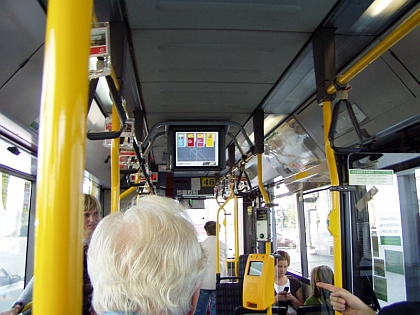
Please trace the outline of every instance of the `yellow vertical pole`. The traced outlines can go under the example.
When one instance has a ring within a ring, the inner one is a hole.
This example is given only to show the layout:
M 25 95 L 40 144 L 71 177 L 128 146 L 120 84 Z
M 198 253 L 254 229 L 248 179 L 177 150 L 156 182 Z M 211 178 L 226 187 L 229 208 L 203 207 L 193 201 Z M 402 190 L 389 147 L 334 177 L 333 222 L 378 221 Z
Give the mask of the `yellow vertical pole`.
M 234 220 L 235 246 L 235 265 L 234 263 L 235 269 L 235 276 L 238 277 L 239 275 L 238 271 L 239 253 L 239 220 L 238 201 L 238 196 L 234 195 Z
M 334 253 L 334 284 L 337 286 L 342 287 L 342 254 L 341 237 L 340 214 L 340 206 L 339 191 L 332 191 L 332 209 L 328 216 L 329 224 L 328 229 L 333 237 Z M 332 116 L 331 103 L 330 99 L 323 102 L 324 130 L 324 135 L 325 149 L 332 187 L 339 186 L 339 181 L 335 156 L 333 150 L 330 145 L 330 142 L 328 138 L 329 127 L 331 123 Z
M 267 208 L 268 203 L 269 205 L 270 203 L 269 197 L 268 195 L 263 184 L 262 175 L 262 155 L 260 152 L 258 155 L 257 153 L 258 173 L 258 183 L 260 191 L 263 196 L 264 201 Z M 266 254 L 270 254 L 271 252 L 271 243 L 267 241 L 265 244 L 265 248 Z
M 263 195 L 263 198 L 266 205 L 270 203 L 269 197 L 264 187 L 262 177 L 262 155 L 260 152 L 258 155 L 257 153 L 258 173 L 258 185 L 262 195 Z
M 225 205 L 232 199 L 234 195 L 233 190 L 233 184 L 230 184 L 231 195 L 230 193 L 230 195 L 224 203 L 224 204 L 220 206 L 217 212 L 216 225 L 216 240 L 217 238 L 216 247 L 216 274 L 220 274 L 220 263 L 219 265 L 220 257 L 220 245 L 218 240 L 219 240 L 219 215 L 221 210 L 224 210 Z
M 88 91 L 88 62 L 93 1 L 79 0 L 49 0 L 48 4 L 41 107 L 40 112 L 40 119 L 36 215 L 35 267 L 34 272 L 36 276 L 33 295 L 33 314 L 38 315 L 51 313 L 52 307 L 64 310 L 66 314 L 80 314 L 82 309 L 82 268 L 83 254 L 82 239 L 83 235 L 82 186 L 85 163 L 86 124 Z
M 112 139 L 111 146 L 111 213 L 119 212 L 120 208 L 120 177 L 119 158 L 119 154 L 120 138 L 115 138 L 117 139 Z M 112 108 L 112 130 L 114 131 L 120 129 L 119 118 L 118 114 L 114 105 Z
M 420 24 L 420 9 L 418 9 L 408 18 L 354 65 L 341 76 L 338 78 L 338 82 L 343 85 L 347 83 L 360 72 L 384 53 Z M 342 250 L 341 243 L 340 208 L 339 192 L 332 190 L 332 209 L 329 215 L 329 226 L 328 228 L 334 239 L 334 281 L 337 286 L 342 287 L 342 258 L 341 254 Z M 328 138 L 328 134 L 332 116 L 330 99 L 323 102 L 324 126 L 324 137 L 326 154 L 332 187 L 339 185 L 338 175 L 335 157 Z M 333 84 L 327 88 L 327 92 L 332 95 L 337 91 Z

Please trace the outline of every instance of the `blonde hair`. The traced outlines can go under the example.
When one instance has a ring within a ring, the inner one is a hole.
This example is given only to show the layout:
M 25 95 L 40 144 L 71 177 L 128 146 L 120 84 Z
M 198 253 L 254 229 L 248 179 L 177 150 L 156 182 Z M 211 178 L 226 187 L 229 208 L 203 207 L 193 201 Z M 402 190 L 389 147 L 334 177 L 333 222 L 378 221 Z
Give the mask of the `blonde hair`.
M 98 200 L 93 196 L 89 194 L 84 194 L 84 212 L 90 211 L 94 209 L 98 210 L 100 212 L 101 210 L 101 206 Z
M 198 241 L 196 232 L 194 227 L 185 213 L 173 199 L 155 196 L 146 196 L 139 199 L 139 206 L 133 206 L 124 213 L 120 212 L 109 215 L 102 220 L 94 231 L 88 252 L 88 270 L 94 290 L 92 304 L 97 313 L 116 312 L 144 314 L 175 315 L 184 315 L 190 313 L 192 296 L 200 287 L 206 266 L 206 258 Z
M 330 284 L 334 284 L 334 274 L 330 267 L 325 265 L 321 265 L 313 268 L 311 272 L 311 278 L 310 282 L 313 293 L 312 295 L 320 300 L 323 304 L 328 304 L 330 300 L 330 291 L 325 289 L 320 288 L 315 284 L 318 282 L 322 282 Z

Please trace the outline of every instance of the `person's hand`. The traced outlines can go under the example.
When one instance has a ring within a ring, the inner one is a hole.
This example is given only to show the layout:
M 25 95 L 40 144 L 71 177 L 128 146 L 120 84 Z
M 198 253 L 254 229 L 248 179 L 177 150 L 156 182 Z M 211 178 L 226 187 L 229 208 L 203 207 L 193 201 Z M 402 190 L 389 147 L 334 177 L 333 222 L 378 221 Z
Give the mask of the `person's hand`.
M 291 295 L 291 294 L 286 291 L 282 291 L 276 294 L 276 299 L 275 297 L 276 302 L 285 302 L 289 300 L 288 296 Z
M 0 312 L 0 315 L 15 315 L 19 314 L 20 308 L 16 307 L 14 308 Z
M 374 311 L 357 297 L 352 294 L 348 291 L 342 288 L 339 288 L 333 285 L 320 282 L 316 283 L 316 285 L 321 288 L 331 291 L 330 299 L 330 303 L 335 311 L 338 311 L 345 315 L 377 315 Z

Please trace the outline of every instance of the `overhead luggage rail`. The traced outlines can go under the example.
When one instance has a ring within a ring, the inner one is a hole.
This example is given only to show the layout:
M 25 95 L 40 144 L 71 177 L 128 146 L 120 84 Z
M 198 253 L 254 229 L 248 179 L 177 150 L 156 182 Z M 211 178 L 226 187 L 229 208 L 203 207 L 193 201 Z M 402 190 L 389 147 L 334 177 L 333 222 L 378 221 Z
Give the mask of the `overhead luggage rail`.
M 420 9 L 417 9 L 411 16 L 392 32 L 381 42 L 373 49 L 362 58 L 352 67 L 342 75 L 337 78 L 335 84 L 331 84 L 326 90 L 328 95 L 332 95 L 337 92 L 337 86 L 345 87 L 350 80 L 395 44 L 416 27 L 420 24 Z M 342 286 L 341 236 L 340 217 L 340 196 L 338 191 L 332 191 L 331 196 L 332 202 L 332 209 L 329 216 L 329 222 L 328 230 L 334 238 L 334 257 L 338 257 L 334 259 L 334 280 L 336 285 L 340 287 Z M 330 131 L 332 124 L 331 98 L 326 98 L 322 100 L 323 108 L 324 134 L 325 150 L 332 187 L 338 187 L 340 184 L 334 151 L 329 138 Z
M 90 140 L 98 140 L 115 139 L 120 137 L 126 126 L 125 125 L 127 120 L 125 112 L 122 103 L 120 95 L 119 95 L 113 78 L 109 75 L 105 76 L 114 104 L 116 110 L 120 121 L 120 129 L 115 131 L 111 131 L 92 133 L 87 133 L 87 138 Z M 98 79 L 93 79 L 90 81 L 89 102 L 89 107 L 93 98 L 93 93 L 92 91 L 94 87 L 96 88 Z
M 418 9 L 398 27 L 392 32 L 381 42 L 376 46 L 347 71 L 342 75 L 337 78 L 335 82 L 328 87 L 327 92 L 332 95 L 336 92 L 340 99 L 334 107 L 331 119 L 331 124 L 328 133 L 328 140 L 329 138 L 331 148 L 338 153 L 351 153 L 360 151 L 360 150 L 364 144 L 363 139 L 363 133 L 360 127 L 355 114 L 351 105 L 347 98 L 347 94 L 348 82 L 353 78 L 371 63 L 381 56 L 383 53 L 389 49 L 420 24 L 420 9 Z M 340 107 L 344 105 L 345 106 L 349 115 L 352 126 L 356 133 L 358 138 L 358 143 L 356 147 L 338 147 L 334 145 L 335 137 L 335 131 L 340 111 Z
M 156 129 L 162 126 L 182 126 L 187 125 L 198 126 L 202 125 L 219 126 L 234 126 L 238 128 L 242 133 L 249 146 L 252 147 L 254 146 L 243 127 L 239 124 L 235 122 L 231 121 L 165 121 L 156 124 L 151 128 L 149 134 L 144 140 L 142 146 L 143 151 L 147 147 L 149 142 L 150 142 L 154 132 Z
M 337 78 L 337 84 L 344 86 L 353 78 L 371 63 L 381 56 L 385 52 L 398 42 L 413 30 L 420 24 L 420 9 L 418 9 L 398 27 L 393 31 L 382 41 L 376 46 L 353 66 L 342 75 Z M 328 87 L 327 92 L 332 95 L 337 92 L 336 85 L 332 84 Z

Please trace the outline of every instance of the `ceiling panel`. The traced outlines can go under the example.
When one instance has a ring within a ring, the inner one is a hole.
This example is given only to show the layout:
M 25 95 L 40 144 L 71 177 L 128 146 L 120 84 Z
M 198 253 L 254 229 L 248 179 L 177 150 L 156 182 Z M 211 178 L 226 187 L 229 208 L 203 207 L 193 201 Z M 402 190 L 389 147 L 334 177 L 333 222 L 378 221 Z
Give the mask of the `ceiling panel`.
M 35 53 L 23 68 L 19 69 L 11 79 L 0 89 L 1 111 L 6 113 L 13 117 L 23 125 L 31 129 L 29 126 L 35 121 L 38 121 L 41 97 L 42 75 L 43 67 L 44 49 L 42 48 Z
M 125 2 L 129 21 L 131 29 L 156 29 L 183 28 L 249 30 L 279 30 L 297 32 L 312 32 L 321 22 L 337 1 L 333 0 L 284 0 L 280 2 L 276 0 L 249 1 L 245 0 L 221 1 L 191 1 L 187 0 L 181 1 L 157 1 L 151 0 L 145 1 L 131 0 Z
M 206 31 L 174 30 L 168 31 L 154 30 L 152 31 L 133 31 L 132 35 L 134 44 L 135 58 L 141 82 L 171 81 L 186 82 L 196 81 L 203 82 L 233 82 L 256 83 L 274 83 L 310 37 L 310 33 L 261 32 L 249 31 Z
M 11 1 L 0 1 L 0 51 L 1 55 L 0 70 L 0 87 L 17 71 L 22 67 L 25 63 L 36 51 L 40 49 L 44 42 L 45 34 L 46 16 L 38 2 L 33 0 L 15 0 Z M 17 37 L 17 30 L 20 32 Z

